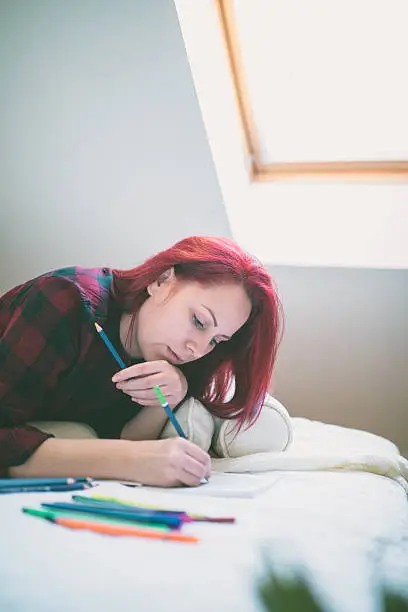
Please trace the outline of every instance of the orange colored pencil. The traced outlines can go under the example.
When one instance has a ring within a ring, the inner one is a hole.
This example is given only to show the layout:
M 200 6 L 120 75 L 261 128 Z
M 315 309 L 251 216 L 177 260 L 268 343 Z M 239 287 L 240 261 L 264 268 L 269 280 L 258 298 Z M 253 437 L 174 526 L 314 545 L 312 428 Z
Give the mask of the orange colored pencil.
M 153 530 L 136 528 L 112 524 L 105 524 L 98 522 L 55 517 L 51 519 L 54 523 L 73 529 L 83 529 L 108 535 L 125 536 L 133 536 L 184 542 L 197 542 L 200 540 L 197 537 L 179 533 L 171 532 L 157 532 Z

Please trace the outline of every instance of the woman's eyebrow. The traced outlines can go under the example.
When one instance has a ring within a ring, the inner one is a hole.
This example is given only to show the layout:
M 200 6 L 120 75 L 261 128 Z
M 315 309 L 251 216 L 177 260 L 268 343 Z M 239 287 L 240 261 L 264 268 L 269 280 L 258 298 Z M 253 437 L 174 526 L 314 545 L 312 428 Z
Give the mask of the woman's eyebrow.
M 214 326 L 214 327 L 218 327 L 218 323 L 214 313 L 209 307 L 203 304 L 200 305 L 205 308 L 210 314 L 213 320 Z M 224 334 L 220 335 L 228 340 L 230 339 L 230 337 Z

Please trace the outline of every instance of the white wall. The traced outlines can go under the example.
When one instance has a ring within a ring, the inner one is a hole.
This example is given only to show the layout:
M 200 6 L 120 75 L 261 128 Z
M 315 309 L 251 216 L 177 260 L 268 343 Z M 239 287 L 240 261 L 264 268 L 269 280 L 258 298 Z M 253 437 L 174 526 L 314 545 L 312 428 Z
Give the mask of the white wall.
M 1 93 L 0 134 L 0 292 L 29 277 L 63 265 L 107 265 L 131 267 L 147 256 L 184 236 L 196 233 L 231 235 L 200 113 L 175 9 L 172 0 L 21 0 L 0 3 L 0 87 Z
M 367 430 L 384 436 L 394 441 L 408 457 L 408 271 L 360 269 L 271 266 L 270 271 L 278 287 L 285 311 L 286 329 L 278 356 L 274 384 L 274 393 L 288 408 L 292 416 L 300 416 Z

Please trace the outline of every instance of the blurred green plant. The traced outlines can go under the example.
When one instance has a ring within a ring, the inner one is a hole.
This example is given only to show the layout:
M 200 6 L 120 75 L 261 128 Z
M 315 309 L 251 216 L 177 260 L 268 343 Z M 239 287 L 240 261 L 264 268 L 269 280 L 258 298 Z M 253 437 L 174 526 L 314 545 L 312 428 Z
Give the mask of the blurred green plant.
M 259 590 L 259 595 L 266 612 L 327 612 L 318 600 L 313 594 L 306 580 L 302 576 L 295 579 L 280 578 L 272 572 L 260 583 Z M 381 592 L 382 606 L 379 607 L 384 612 L 408 612 L 408 599 L 382 588 Z
M 304 578 L 292 579 L 286 579 L 278 577 L 271 572 L 269 575 L 260 585 L 259 593 L 265 609 L 269 612 L 325 612 L 313 595 L 307 583 Z
M 384 605 L 383 603 L 384 612 L 408 612 L 408 600 L 400 595 L 388 592 L 385 589 L 383 592 L 383 599 Z

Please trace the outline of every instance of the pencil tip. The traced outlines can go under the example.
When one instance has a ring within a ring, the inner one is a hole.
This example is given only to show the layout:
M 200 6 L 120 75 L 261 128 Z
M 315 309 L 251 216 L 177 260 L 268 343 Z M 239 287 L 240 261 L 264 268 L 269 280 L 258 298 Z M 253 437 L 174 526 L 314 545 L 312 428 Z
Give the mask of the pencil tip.
M 102 331 L 102 329 L 100 325 L 96 322 L 95 321 L 94 325 L 98 333 Z

